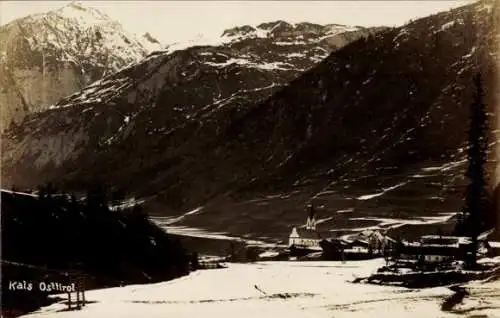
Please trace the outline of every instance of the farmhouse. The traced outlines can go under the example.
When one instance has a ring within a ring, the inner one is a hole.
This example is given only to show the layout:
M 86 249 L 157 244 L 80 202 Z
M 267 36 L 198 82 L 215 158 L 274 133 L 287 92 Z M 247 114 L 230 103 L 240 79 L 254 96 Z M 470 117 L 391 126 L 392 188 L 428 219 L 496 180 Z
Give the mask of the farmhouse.
M 394 240 L 381 233 L 379 230 L 368 230 L 358 233 L 340 237 L 324 239 L 319 243 L 322 248 L 324 257 L 331 260 L 353 260 L 368 259 L 385 255 L 389 253 L 392 247 Z
M 380 230 L 366 230 L 359 233 L 356 237 L 354 241 L 355 242 L 369 250 L 370 253 L 373 253 L 378 255 L 382 255 L 385 249 L 389 249 L 392 242 L 390 238 L 383 234 L 382 234 Z
M 413 263 L 423 265 L 434 265 L 442 263 L 449 263 L 458 260 L 466 260 L 473 252 L 473 247 L 471 237 L 446 236 L 434 235 L 427 235 L 421 237 L 418 242 L 411 242 L 401 241 L 396 247 L 396 261 L 400 263 L 405 262 Z M 489 254 L 491 249 L 487 241 L 481 238 L 478 242 L 479 246 L 479 254 Z

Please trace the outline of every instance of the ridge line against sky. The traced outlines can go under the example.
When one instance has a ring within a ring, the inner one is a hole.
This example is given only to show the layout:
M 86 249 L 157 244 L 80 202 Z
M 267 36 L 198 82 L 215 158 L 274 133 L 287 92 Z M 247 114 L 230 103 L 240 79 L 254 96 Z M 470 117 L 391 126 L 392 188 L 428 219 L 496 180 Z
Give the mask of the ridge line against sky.
M 201 35 L 210 38 L 219 37 L 225 29 L 246 24 L 254 26 L 263 22 L 282 20 L 293 23 L 306 22 L 328 24 L 332 23 L 370 27 L 375 26 L 400 26 L 411 20 L 475 2 L 474 0 L 447 1 L 312 1 L 115 1 L 88 1 L 77 1 L 87 7 L 94 8 L 108 15 L 111 19 L 119 21 L 127 31 L 140 35 L 148 32 L 165 44 L 189 40 Z M 0 0 L 0 25 L 4 25 L 14 20 L 28 15 L 55 10 L 71 3 L 73 1 L 21 1 Z

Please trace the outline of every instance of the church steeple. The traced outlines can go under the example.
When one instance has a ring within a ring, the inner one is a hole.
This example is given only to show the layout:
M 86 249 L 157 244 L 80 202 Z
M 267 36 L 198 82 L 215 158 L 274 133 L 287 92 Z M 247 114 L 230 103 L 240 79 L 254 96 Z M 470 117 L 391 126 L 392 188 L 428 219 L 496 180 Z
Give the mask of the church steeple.
M 315 210 L 312 204 L 308 204 L 307 207 L 309 215 L 308 216 L 306 223 L 306 229 L 311 230 L 316 230 L 316 229 Z

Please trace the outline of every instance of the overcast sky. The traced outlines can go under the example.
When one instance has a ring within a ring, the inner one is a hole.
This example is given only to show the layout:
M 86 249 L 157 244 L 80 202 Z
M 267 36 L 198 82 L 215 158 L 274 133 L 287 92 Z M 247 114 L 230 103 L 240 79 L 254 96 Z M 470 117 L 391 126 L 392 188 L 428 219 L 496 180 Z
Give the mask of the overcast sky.
M 409 20 L 429 15 L 473 2 L 472 0 L 452 1 L 118 1 L 78 1 L 86 6 L 93 7 L 105 13 L 113 19 L 120 21 L 125 28 L 132 33 L 141 34 L 149 32 L 165 44 L 192 38 L 200 34 L 210 37 L 220 35 L 224 29 L 239 25 L 247 24 L 254 25 L 264 22 L 274 21 L 280 19 L 292 22 L 301 22 L 305 21 L 323 24 L 332 23 L 367 26 L 396 26 L 404 24 Z M 10 1 L 0 0 L 0 24 L 5 24 L 13 20 L 27 15 L 57 9 L 72 1 Z

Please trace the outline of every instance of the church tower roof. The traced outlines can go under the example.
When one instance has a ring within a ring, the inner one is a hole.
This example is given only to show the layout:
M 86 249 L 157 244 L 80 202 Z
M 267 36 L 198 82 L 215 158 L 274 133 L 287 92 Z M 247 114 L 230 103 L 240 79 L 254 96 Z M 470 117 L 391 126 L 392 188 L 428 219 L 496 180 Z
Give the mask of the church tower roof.
M 307 207 L 309 213 L 308 217 L 306 221 L 306 229 L 311 230 L 316 230 L 316 229 L 315 210 L 312 204 L 308 204 Z

